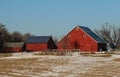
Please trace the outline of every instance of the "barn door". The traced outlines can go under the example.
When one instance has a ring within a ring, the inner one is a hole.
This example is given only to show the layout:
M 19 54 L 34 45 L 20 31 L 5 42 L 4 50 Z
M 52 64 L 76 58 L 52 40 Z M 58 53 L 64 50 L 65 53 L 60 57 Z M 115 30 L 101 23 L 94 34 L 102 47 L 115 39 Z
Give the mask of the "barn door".
M 80 45 L 76 40 L 74 43 L 74 49 L 80 49 Z

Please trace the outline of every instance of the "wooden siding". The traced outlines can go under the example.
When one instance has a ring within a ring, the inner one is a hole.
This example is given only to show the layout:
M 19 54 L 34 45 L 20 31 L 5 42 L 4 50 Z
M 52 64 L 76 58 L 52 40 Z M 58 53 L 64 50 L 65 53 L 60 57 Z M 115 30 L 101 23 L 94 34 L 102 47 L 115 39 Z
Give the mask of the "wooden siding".
M 5 48 L 4 47 L 3 52 L 21 52 L 22 50 L 22 48 L 20 47 L 14 47 L 16 48 L 11 47 L 7 48 L 9 47 Z
M 78 27 L 75 28 L 70 32 L 62 39 L 58 42 L 57 47 L 58 45 L 58 49 L 80 49 L 81 51 L 85 51 L 90 52 L 88 51 L 93 52 L 99 51 L 98 50 L 98 46 L 97 41 L 96 41 L 92 38 L 80 28 Z
M 36 51 L 47 50 L 47 44 L 27 44 L 26 46 L 26 50 L 29 51 Z
M 24 46 L 24 42 L 15 42 L 17 43 L 6 42 L 4 45 L 3 52 L 21 52 L 22 51 Z

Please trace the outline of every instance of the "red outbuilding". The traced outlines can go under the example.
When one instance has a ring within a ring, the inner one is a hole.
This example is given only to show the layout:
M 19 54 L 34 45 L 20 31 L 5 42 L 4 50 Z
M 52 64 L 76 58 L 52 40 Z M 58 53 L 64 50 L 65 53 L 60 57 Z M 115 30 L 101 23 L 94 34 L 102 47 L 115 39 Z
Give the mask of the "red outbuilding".
M 54 42 L 51 36 L 32 36 L 28 38 L 25 43 L 26 43 L 26 50 L 29 51 L 36 51 L 47 50 L 51 49 L 49 50 L 54 49 L 58 48 L 57 47 Z
M 92 31 L 87 27 L 82 26 L 78 26 L 76 27 L 63 38 L 59 41 L 57 45 L 58 47 L 58 49 L 78 49 L 82 51 L 92 52 L 101 51 L 105 51 L 106 49 L 106 42 L 100 37 Z
M 24 42 L 17 42 L 13 43 L 11 42 L 7 42 L 4 44 L 3 51 L 4 52 L 22 52 L 24 47 Z

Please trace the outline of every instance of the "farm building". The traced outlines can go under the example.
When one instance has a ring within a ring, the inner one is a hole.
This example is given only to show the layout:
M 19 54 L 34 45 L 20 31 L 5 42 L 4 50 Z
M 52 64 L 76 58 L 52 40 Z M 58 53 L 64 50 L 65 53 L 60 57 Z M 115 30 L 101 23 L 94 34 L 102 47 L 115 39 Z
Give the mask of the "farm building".
M 78 26 L 76 27 L 63 38 L 59 41 L 57 45 L 58 47 L 58 49 L 79 49 L 81 51 L 93 52 L 100 51 L 105 51 L 106 49 L 106 42 L 96 34 L 87 27 L 82 26 Z
M 9 42 L 5 43 L 3 48 L 3 52 L 21 52 L 23 50 L 24 46 L 24 42 L 18 42 L 14 43 Z
M 36 51 L 47 50 L 51 49 L 49 50 L 54 49 L 58 48 L 57 47 L 54 42 L 51 36 L 32 36 L 28 38 L 25 43 L 26 43 L 26 50 L 29 51 Z

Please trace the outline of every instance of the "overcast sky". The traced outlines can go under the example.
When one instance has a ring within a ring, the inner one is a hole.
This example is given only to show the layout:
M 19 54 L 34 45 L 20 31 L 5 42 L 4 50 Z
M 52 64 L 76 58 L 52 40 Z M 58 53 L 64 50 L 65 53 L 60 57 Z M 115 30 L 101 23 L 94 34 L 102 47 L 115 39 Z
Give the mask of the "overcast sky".
M 93 30 L 96 29 L 100 28 L 102 24 L 106 23 L 104 22 L 110 22 L 108 23 L 113 24 L 120 25 L 120 0 L 0 0 L 0 23 L 4 23 L 10 32 L 17 31 L 24 33 L 29 32 L 36 35 L 44 35 L 42 36 L 51 35 L 55 35 L 60 36 L 64 35 L 74 28 L 76 25 L 86 26 Z

